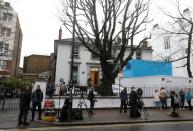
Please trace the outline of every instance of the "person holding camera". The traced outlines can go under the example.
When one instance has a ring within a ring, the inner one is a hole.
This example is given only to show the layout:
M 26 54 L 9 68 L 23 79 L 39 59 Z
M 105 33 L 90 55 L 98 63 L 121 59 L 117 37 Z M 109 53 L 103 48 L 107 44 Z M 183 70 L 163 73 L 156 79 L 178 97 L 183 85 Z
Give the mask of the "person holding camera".
M 96 102 L 95 96 L 93 91 L 94 89 L 94 87 L 91 87 L 91 91 L 90 89 L 88 96 L 88 100 L 90 101 L 90 107 L 89 112 L 92 116 L 94 114 L 93 111 L 95 102 Z
M 139 111 L 139 107 L 140 99 L 138 94 L 134 87 L 132 87 L 131 90 L 129 100 L 130 98 L 129 103 L 131 107 L 130 108 L 130 117 L 135 118 L 142 116 L 141 115 Z

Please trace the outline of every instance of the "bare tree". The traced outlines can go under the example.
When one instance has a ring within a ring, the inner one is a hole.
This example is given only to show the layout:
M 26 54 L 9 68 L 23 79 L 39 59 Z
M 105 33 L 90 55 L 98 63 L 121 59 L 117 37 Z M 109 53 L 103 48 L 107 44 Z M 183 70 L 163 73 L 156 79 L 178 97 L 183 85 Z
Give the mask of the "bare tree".
M 75 8 L 74 7 L 72 0 L 62 0 L 62 9 L 61 20 L 64 26 L 72 33 L 73 21 L 75 20 L 75 37 L 94 55 L 100 58 L 100 61 L 103 74 L 103 78 L 102 81 L 104 90 L 103 95 L 113 95 L 112 88 L 112 84 L 120 71 L 127 63 L 130 59 L 131 60 L 134 53 L 140 45 L 150 37 L 143 38 L 135 47 L 134 42 L 137 36 L 146 29 L 145 25 L 150 22 L 148 19 L 150 0 L 76 0 Z M 119 48 L 120 50 L 118 54 L 113 58 L 112 49 Z M 125 53 L 126 49 L 129 45 L 131 50 L 128 56 Z M 73 12 L 76 7 L 76 12 L 75 19 L 73 18 Z M 120 37 L 121 39 L 121 44 L 116 40 Z
M 193 35 L 193 27 L 192 12 L 188 8 L 182 11 L 180 9 L 180 0 L 176 0 L 174 4 L 176 8 L 177 12 L 177 15 L 173 15 L 169 12 L 167 12 L 163 10 L 164 14 L 170 18 L 171 18 L 170 25 L 170 27 L 168 28 L 163 28 L 162 26 L 161 30 L 165 32 L 162 34 L 167 34 L 173 36 L 175 39 L 176 44 L 178 48 L 170 55 L 173 56 L 177 55 L 176 59 L 171 60 L 171 62 L 175 62 L 183 60 L 186 60 L 186 63 L 182 63 L 184 64 L 179 66 L 176 68 L 185 67 L 186 67 L 187 71 L 189 77 L 192 77 L 191 64 L 191 56 L 193 49 L 192 51 Z

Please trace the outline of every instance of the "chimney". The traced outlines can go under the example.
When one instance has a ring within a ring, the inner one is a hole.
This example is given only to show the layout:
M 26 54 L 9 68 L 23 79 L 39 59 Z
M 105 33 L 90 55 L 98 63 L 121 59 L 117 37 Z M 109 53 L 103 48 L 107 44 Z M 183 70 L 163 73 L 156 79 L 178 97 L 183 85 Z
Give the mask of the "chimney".
M 58 39 L 61 40 L 62 36 L 62 28 L 60 27 L 59 31 L 59 35 Z
M 148 41 L 144 41 L 142 47 L 147 48 L 148 48 Z

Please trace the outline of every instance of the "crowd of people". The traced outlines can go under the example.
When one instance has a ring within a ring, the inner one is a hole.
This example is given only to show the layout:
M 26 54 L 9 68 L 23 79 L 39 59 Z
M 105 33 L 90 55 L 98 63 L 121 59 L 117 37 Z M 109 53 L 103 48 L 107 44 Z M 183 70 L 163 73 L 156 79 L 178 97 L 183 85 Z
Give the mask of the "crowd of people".
M 192 94 L 190 89 L 180 89 L 180 91 L 178 92 L 174 90 L 168 91 L 163 87 L 161 87 L 160 90 L 155 90 L 153 94 L 154 98 L 155 108 L 163 110 L 168 109 L 168 100 L 170 97 L 171 116 L 175 117 L 179 116 L 177 109 L 185 109 L 185 102 L 187 102 L 188 106 L 188 110 L 192 111 L 191 98 L 192 100 Z M 123 108 L 125 113 L 127 112 L 127 106 L 130 106 L 130 117 L 132 117 L 136 118 L 141 116 L 141 112 L 144 108 L 144 103 L 142 98 L 143 92 L 144 91 L 140 88 L 137 89 L 133 87 L 131 87 L 131 93 L 130 91 L 129 96 L 128 98 L 127 88 L 125 88 L 121 91 L 120 96 L 120 103 L 121 101 L 120 108 L 120 113 L 122 113 Z
M 192 100 L 192 94 L 190 90 L 191 89 L 184 90 L 186 89 L 180 89 L 180 91 L 178 92 L 174 90 L 168 91 L 163 87 L 159 90 L 161 91 L 155 90 L 154 95 L 154 101 L 157 109 L 158 108 L 163 109 L 167 109 L 168 105 L 167 107 L 167 102 L 168 98 L 171 98 L 171 110 L 172 108 L 171 116 L 178 116 L 179 114 L 177 113 L 177 109 L 185 109 L 184 106 L 186 101 L 187 101 L 188 107 L 189 110 L 192 111 L 191 98 Z
M 142 104 L 144 104 L 142 98 L 142 96 L 143 92 L 141 88 L 139 88 L 136 90 L 137 89 L 133 87 L 132 86 L 131 91 L 129 95 L 129 97 L 128 99 L 127 88 L 125 88 L 121 91 L 120 96 L 121 102 L 120 109 L 120 113 L 122 113 L 122 109 L 124 108 L 124 112 L 127 113 L 127 106 L 130 106 L 130 117 L 136 118 L 141 116 L 141 112 L 140 114 L 142 108 L 143 108 L 144 105 Z
M 159 109 L 163 110 L 168 108 L 168 100 L 170 97 L 171 103 L 171 116 L 175 117 L 179 115 L 177 111 L 177 109 L 185 109 L 185 102 L 187 102 L 189 111 L 192 111 L 191 98 L 192 100 L 192 94 L 190 89 L 182 89 L 178 92 L 174 90 L 168 91 L 163 87 L 161 87 L 160 90 L 155 90 L 153 94 L 154 98 L 155 107 Z M 34 121 L 36 107 L 38 107 L 38 112 L 39 112 L 38 116 L 38 120 L 42 120 L 41 116 L 42 112 L 41 104 L 43 99 L 43 93 L 41 90 L 39 85 L 38 84 L 35 90 L 35 91 L 31 93 L 30 91 L 30 87 L 26 86 L 27 87 L 22 88 L 20 96 L 20 112 L 18 118 L 18 125 L 21 125 L 26 126 L 30 124 L 27 122 L 27 118 L 28 112 L 30 108 L 30 103 L 32 100 L 32 110 L 31 121 Z M 121 91 L 120 96 L 120 112 L 121 114 L 123 109 L 125 114 L 126 112 L 127 114 L 127 107 L 130 106 L 130 111 L 129 113 L 131 118 L 137 118 L 141 116 L 142 109 L 143 111 L 144 109 L 144 104 L 142 96 L 144 91 L 140 88 L 136 89 L 138 88 L 131 87 L 131 93 L 130 91 L 128 96 L 127 88 L 125 88 Z M 88 94 L 88 98 L 87 98 L 90 102 L 90 107 L 89 112 L 92 116 L 94 113 L 93 111 L 96 100 L 93 90 L 95 89 L 91 88 Z

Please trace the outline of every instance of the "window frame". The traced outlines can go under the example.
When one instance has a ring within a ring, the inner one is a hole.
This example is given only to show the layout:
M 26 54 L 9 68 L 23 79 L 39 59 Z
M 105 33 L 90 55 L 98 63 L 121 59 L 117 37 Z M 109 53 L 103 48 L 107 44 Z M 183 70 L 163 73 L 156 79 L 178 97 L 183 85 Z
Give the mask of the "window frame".
M 6 22 L 12 22 L 13 18 L 13 14 L 9 13 L 3 13 L 3 21 Z

